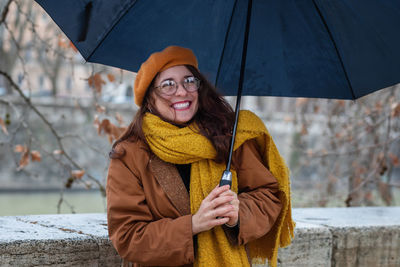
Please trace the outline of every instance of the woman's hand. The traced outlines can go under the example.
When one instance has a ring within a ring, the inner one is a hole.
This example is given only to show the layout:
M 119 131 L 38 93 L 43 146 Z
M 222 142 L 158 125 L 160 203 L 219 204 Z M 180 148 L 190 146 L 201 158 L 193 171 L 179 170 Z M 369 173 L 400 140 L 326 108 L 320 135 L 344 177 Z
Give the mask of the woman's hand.
M 225 196 L 232 196 L 233 198 L 227 205 L 233 206 L 233 210 L 232 210 L 222 216 L 230 218 L 229 219 L 229 220 L 226 224 L 227 226 L 232 227 L 237 225 L 239 217 L 239 206 L 240 202 L 238 198 L 236 193 L 230 190 L 227 190 L 220 195 L 220 197 Z
M 193 235 L 197 234 L 201 232 L 209 230 L 218 225 L 222 225 L 234 219 L 234 211 L 235 207 L 229 204 L 230 201 L 234 201 L 235 198 L 232 194 L 228 193 L 230 190 L 228 185 L 220 187 L 218 186 L 211 191 L 207 197 L 203 200 L 197 213 L 192 216 L 192 231 Z M 237 221 L 237 216 L 236 217 L 236 223 Z

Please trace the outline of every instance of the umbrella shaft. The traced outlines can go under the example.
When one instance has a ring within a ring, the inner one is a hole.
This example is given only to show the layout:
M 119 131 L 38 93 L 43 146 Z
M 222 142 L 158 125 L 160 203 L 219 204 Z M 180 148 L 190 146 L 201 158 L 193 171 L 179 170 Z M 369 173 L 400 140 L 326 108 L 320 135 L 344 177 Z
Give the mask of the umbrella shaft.
M 239 78 L 238 91 L 235 110 L 235 119 L 233 128 L 232 132 L 232 136 L 230 145 L 228 161 L 227 162 L 226 171 L 230 171 L 230 169 L 232 157 L 234 145 L 236 133 L 241 99 L 242 91 L 244 79 L 244 74 L 246 62 L 247 48 L 249 32 L 251 16 L 252 2 L 252 0 L 248 0 L 248 5 L 246 23 L 245 33 L 244 37 L 242 54 L 241 63 L 240 75 Z

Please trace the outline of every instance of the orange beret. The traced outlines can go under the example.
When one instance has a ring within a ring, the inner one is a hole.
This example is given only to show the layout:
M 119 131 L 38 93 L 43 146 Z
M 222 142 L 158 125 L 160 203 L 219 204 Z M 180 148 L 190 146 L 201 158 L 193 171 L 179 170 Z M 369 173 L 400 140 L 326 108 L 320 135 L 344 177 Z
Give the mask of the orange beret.
M 141 66 L 139 70 L 135 79 L 134 86 L 134 97 L 136 105 L 141 106 L 143 99 L 148 88 L 150 84 L 154 78 L 158 73 L 163 71 L 171 67 L 179 65 L 191 65 L 198 69 L 198 63 L 195 55 L 190 49 L 177 46 L 169 46 L 162 51 L 153 53 Z

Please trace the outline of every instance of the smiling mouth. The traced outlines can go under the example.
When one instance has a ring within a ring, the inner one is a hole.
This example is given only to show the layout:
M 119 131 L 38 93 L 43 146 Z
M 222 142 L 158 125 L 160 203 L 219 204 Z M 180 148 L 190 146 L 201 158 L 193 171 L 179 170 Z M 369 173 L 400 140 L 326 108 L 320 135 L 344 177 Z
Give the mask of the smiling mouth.
M 191 103 L 190 101 L 181 101 L 183 102 L 178 102 L 173 104 L 172 107 L 173 108 L 176 110 L 185 110 L 189 108 Z

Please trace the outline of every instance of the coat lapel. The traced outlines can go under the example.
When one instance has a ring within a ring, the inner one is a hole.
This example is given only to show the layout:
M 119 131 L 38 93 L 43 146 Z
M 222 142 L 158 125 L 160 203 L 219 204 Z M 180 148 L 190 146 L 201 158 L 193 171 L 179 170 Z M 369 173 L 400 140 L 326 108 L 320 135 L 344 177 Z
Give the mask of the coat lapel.
M 167 162 L 162 161 L 161 159 L 154 155 L 150 160 L 149 164 L 150 168 L 158 182 L 174 206 L 180 213 L 182 215 L 186 215 L 190 214 L 190 202 L 189 195 L 187 191 L 180 175 L 175 165 Z

